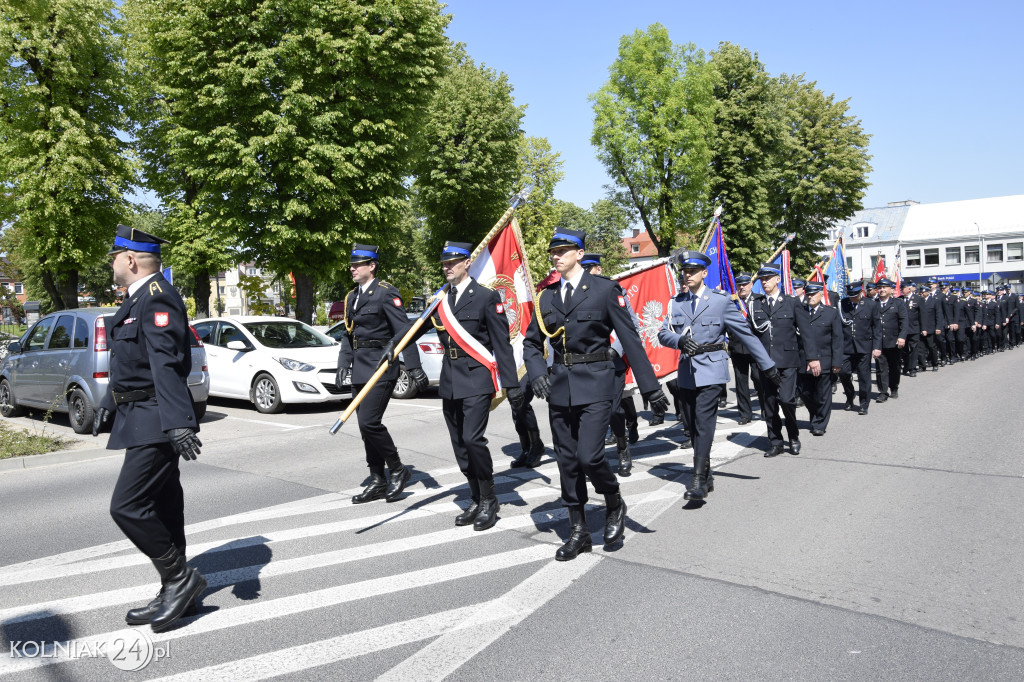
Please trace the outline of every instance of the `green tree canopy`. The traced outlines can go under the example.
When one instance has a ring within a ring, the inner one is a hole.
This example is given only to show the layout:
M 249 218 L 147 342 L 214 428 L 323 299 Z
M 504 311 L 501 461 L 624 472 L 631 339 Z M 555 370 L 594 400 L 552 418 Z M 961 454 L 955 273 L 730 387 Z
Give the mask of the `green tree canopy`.
M 547 250 L 555 227 L 559 226 L 560 212 L 554 194 L 555 185 L 564 177 L 563 163 L 558 152 L 553 151 L 547 139 L 542 137 L 527 137 L 522 140 L 519 150 L 519 179 L 516 187 L 534 186 L 528 202 L 516 209 L 515 215 L 520 226 L 531 273 L 535 284 L 543 280 L 551 270 L 551 261 Z
M 122 44 L 113 0 L 0 0 L 0 222 L 7 224 L 2 247 L 33 289 L 29 295 L 40 297 L 45 309 L 77 308 L 78 272 L 101 263 L 112 241 L 115 226 L 128 208 L 123 193 L 133 180 L 133 170 L 117 131 L 127 128 L 121 109 L 126 100 Z
M 691 44 L 678 46 L 671 42 L 667 29 L 660 24 L 653 24 L 645 31 L 638 30 L 621 39 L 617 58 L 610 68 L 610 80 L 591 98 L 595 114 L 592 141 L 612 180 L 612 199 L 631 212 L 631 217 L 643 223 L 659 253 L 664 256 L 689 236 L 698 235 L 709 211 L 707 205 L 707 175 L 712 152 L 714 102 L 711 89 L 711 76 L 703 54 Z

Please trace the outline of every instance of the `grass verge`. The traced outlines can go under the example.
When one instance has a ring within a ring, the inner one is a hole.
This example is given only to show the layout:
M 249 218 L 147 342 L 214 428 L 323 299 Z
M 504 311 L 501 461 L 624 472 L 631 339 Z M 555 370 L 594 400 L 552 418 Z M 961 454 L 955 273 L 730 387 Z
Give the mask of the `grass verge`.
M 16 457 L 41 454 L 62 449 L 66 444 L 65 439 L 56 436 L 36 434 L 17 428 L 13 428 L 0 421 L 0 460 Z

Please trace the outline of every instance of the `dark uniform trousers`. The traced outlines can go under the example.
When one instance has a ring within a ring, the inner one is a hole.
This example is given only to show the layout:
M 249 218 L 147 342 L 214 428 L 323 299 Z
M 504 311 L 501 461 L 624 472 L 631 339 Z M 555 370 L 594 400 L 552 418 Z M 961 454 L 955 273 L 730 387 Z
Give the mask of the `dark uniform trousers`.
M 523 449 L 528 451 L 531 446 L 529 433 L 539 431 L 538 419 L 531 403 L 534 395 L 528 376 L 524 375 L 519 384 L 524 393 L 524 404 L 520 411 L 512 410 L 513 423 Z
M 467 477 L 478 480 L 490 479 L 493 475 L 493 464 L 484 434 L 487 427 L 492 394 L 470 396 L 462 398 L 450 398 L 442 399 L 442 408 L 455 456 L 460 469 Z M 601 434 L 603 441 L 603 430 Z
M 865 408 L 869 405 L 871 392 L 872 355 L 869 351 L 868 353 L 853 353 L 849 358 L 850 367 L 851 371 L 857 375 L 858 381 L 858 389 L 857 394 L 860 406 Z M 852 380 L 849 387 L 852 389 Z
M 831 368 L 823 365 L 819 376 L 815 377 L 810 373 L 800 373 L 799 378 L 800 388 L 805 400 L 806 406 L 809 412 L 811 429 L 826 430 L 830 420 L 832 399 L 831 388 L 833 381 Z
M 916 371 L 918 367 L 919 357 L 920 333 L 908 333 L 905 344 L 902 350 L 901 357 L 902 368 L 905 372 Z
M 112 495 L 110 510 L 111 517 L 129 540 L 142 552 L 153 559 L 164 555 L 172 543 L 183 555 L 186 547 L 183 490 L 179 480 L 179 457 L 168 442 L 127 448 L 125 458 Z
M 612 400 L 595 402 L 577 406 L 563 406 L 549 404 L 549 415 L 553 442 L 560 475 L 562 498 L 566 506 L 573 506 L 585 503 L 588 498 L 587 483 L 588 477 L 597 493 L 606 495 L 618 492 L 619 484 L 605 456 L 604 439 L 605 430 L 610 421 Z
M 366 461 L 370 471 L 383 476 L 385 464 L 393 469 L 401 462 L 397 448 L 387 428 L 383 425 L 382 420 L 397 381 L 381 379 L 372 388 L 357 408 L 357 419 L 361 437 L 364 444 Z M 365 384 L 353 384 L 353 395 L 357 395 L 364 388 Z
M 936 337 L 935 331 L 931 331 L 926 334 L 922 334 L 922 340 L 925 347 L 922 359 L 922 369 L 927 362 L 933 367 L 937 367 L 940 357 Z
M 735 386 L 737 398 L 737 407 L 741 419 L 753 419 L 752 402 L 750 396 L 750 381 L 752 380 L 758 395 L 759 401 L 763 400 L 762 390 L 759 371 L 756 363 L 751 355 L 745 353 L 735 352 L 731 355 L 731 361 L 734 372 Z
M 881 355 L 877 358 L 878 384 L 879 393 L 889 394 L 893 389 L 898 391 L 900 382 L 902 367 L 902 348 L 895 347 L 881 348 Z
M 699 386 L 694 389 L 679 387 L 683 398 L 682 405 L 683 421 L 688 425 L 698 425 L 689 428 L 695 453 L 710 453 L 714 439 L 721 385 Z
M 797 383 L 798 373 L 797 368 L 780 368 L 781 384 L 777 386 L 771 382 L 763 382 L 762 390 L 765 408 L 763 414 L 767 425 L 768 437 L 773 446 L 783 443 L 782 432 L 784 422 L 789 440 L 798 439 L 799 435 L 796 417 Z

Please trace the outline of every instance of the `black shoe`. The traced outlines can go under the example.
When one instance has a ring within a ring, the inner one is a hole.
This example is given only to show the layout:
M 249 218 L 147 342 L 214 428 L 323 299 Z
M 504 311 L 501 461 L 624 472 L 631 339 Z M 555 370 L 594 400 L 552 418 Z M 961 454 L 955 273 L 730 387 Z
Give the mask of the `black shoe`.
M 833 395 L 837 393 L 838 388 L 838 384 L 833 384 L 831 388 L 831 392 Z
M 393 502 L 399 499 L 403 492 L 407 483 L 411 477 L 411 472 L 408 466 L 398 465 L 398 468 L 394 468 L 390 469 L 390 481 L 387 487 L 385 498 L 388 503 Z
M 470 505 L 460 514 L 456 517 L 455 526 L 464 526 L 473 523 L 477 516 L 479 511 L 480 490 L 479 483 L 476 479 L 466 477 L 471 495 Z
M 207 588 L 207 582 L 197 570 L 187 565 L 184 558 L 178 551 L 176 547 L 172 547 L 166 554 L 152 561 L 161 577 L 163 599 L 150 618 L 149 622 L 154 632 L 161 632 L 170 627 L 188 611 L 190 605 L 195 609 L 195 602 Z
M 649 422 L 649 426 L 656 426 L 660 425 L 664 423 L 664 415 L 653 415 Z
M 939 371 L 939 366 L 933 366 L 932 371 L 935 372 Z
M 727 400 L 724 398 L 720 398 L 718 402 L 718 408 L 723 409 L 727 407 Z
M 529 433 L 529 445 L 527 450 L 524 450 L 518 458 L 512 462 L 511 467 L 525 467 L 532 468 L 537 466 L 543 457 L 545 447 L 541 438 L 539 431 L 533 431 Z
M 164 588 L 162 587 L 153 600 L 145 606 L 130 610 L 126 613 L 125 620 L 128 625 L 142 625 L 149 624 L 153 615 L 163 603 Z M 189 617 L 197 615 L 198 611 L 195 601 L 191 601 L 187 607 L 182 617 Z
M 604 530 L 604 545 L 613 545 L 621 538 L 624 532 L 624 525 L 627 507 L 619 492 L 612 495 L 606 495 L 606 520 Z
M 635 444 L 639 439 L 638 428 L 638 424 L 636 422 L 630 423 L 627 428 L 627 436 L 629 444 Z
M 772 445 L 769 450 L 765 452 L 764 457 L 768 458 L 777 456 L 783 453 L 784 449 L 783 444 L 779 444 L 775 445 Z
M 570 507 L 568 510 L 571 527 L 571 534 L 566 543 L 557 550 L 555 557 L 557 561 L 567 561 L 575 559 L 580 552 L 590 552 L 592 548 L 592 538 L 588 528 L 582 506 L 578 508 Z
M 618 473 L 622 476 L 626 476 L 630 475 L 632 464 L 631 454 L 626 437 L 619 437 L 617 441 Z
M 480 500 L 479 509 L 473 524 L 473 531 L 480 531 L 486 530 L 494 526 L 497 520 L 497 516 L 500 506 L 494 493 L 493 484 L 493 479 L 479 479 L 478 483 L 480 491 Z
M 704 475 L 695 473 L 691 486 L 687 488 L 683 496 L 685 500 L 693 500 L 697 501 L 704 500 L 709 492 L 713 491 L 713 479 Z
M 811 429 L 810 433 L 811 433 L 812 436 L 823 436 L 825 433 L 825 431 L 820 429 Z
M 379 499 L 384 496 L 387 490 L 387 483 L 383 476 L 379 474 L 371 474 L 371 482 L 364 488 L 363 492 L 353 496 L 352 501 L 355 505 Z
M 878 403 L 883 403 L 887 401 L 889 397 L 887 393 L 881 393 L 876 397 L 875 402 Z
M 613 431 L 609 431 L 607 435 L 606 434 L 605 444 L 608 445 L 614 444 L 616 441 L 616 437 Z
M 738 424 L 741 425 L 745 425 L 750 423 L 752 419 L 745 417 L 738 419 Z
M 917 375 L 917 371 L 915 370 L 910 372 L 909 372 L 908 376 L 911 377 L 916 377 Z
M 693 443 L 691 439 L 686 438 L 677 445 L 677 449 L 690 449 L 693 447 Z
M 792 439 L 790 442 L 790 450 L 793 455 L 799 455 L 801 450 L 801 442 L 797 439 Z
M 898 389 L 893 389 L 891 390 L 890 397 L 893 399 L 898 399 L 899 395 L 898 393 Z
M 854 401 L 852 398 L 848 398 L 845 404 L 844 409 L 848 411 L 852 411 L 854 408 Z
M 868 409 L 867 404 L 862 404 L 859 409 L 858 412 L 859 415 L 867 415 L 868 413 Z

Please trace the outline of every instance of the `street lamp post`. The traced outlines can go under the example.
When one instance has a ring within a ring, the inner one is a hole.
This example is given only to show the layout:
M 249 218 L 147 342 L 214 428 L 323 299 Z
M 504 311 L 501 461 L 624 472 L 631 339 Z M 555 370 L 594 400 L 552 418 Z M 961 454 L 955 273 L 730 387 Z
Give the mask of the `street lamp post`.
M 983 265 L 982 258 L 984 250 L 984 246 L 980 227 L 978 223 L 974 222 L 978 232 L 979 247 L 978 262 L 979 271 L 978 282 L 979 291 L 981 288 L 982 284 Z

